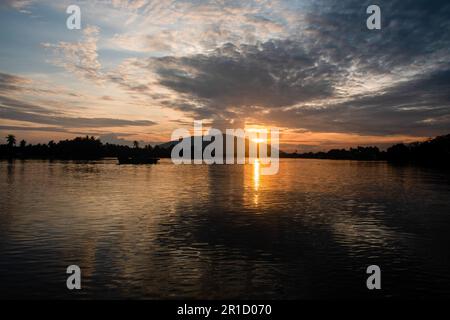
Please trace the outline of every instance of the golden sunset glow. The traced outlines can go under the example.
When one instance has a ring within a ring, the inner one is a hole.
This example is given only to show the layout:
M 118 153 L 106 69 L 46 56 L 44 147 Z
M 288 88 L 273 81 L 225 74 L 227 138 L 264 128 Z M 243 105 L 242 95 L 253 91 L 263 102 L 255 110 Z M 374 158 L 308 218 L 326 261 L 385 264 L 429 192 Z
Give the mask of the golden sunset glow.
M 252 141 L 259 144 L 259 143 L 263 143 L 268 141 L 265 139 L 259 138 L 255 138 L 253 139 L 252 140 Z
M 263 143 L 267 143 L 268 141 L 269 133 L 270 133 L 269 129 L 263 126 L 259 125 L 255 125 L 251 126 L 246 126 L 245 131 L 255 138 L 251 138 L 251 141 L 258 144 Z
M 257 143 L 270 142 L 270 138 L 260 137 L 272 128 L 280 128 L 280 149 L 287 152 L 326 151 L 330 149 L 372 145 L 381 147 L 400 142 L 407 143 L 446 133 L 448 126 L 447 101 L 437 93 L 443 85 L 446 77 L 438 77 L 439 66 L 448 62 L 445 43 L 427 35 L 424 40 L 431 50 L 424 50 L 410 65 L 399 63 L 407 60 L 396 57 L 402 47 L 398 41 L 392 43 L 393 50 L 374 59 L 363 46 L 351 43 L 343 49 L 348 63 L 342 64 L 341 56 L 330 52 L 329 38 L 311 31 L 317 27 L 307 17 L 321 15 L 325 22 L 329 17 L 312 5 L 312 1 L 276 1 L 269 7 L 253 0 L 247 4 L 211 1 L 181 2 L 163 1 L 155 8 L 150 0 L 93 1 L 83 3 L 82 28 L 76 32 L 67 30 L 64 24 L 64 2 L 45 0 L 3 0 L 0 22 L 12 15 L 18 19 L 16 24 L 4 28 L 13 31 L 9 38 L 5 33 L 1 48 L 0 78 L 1 136 L 12 134 L 31 143 L 45 143 L 89 135 L 95 136 L 105 143 L 132 145 L 135 140 L 142 145 L 167 144 L 173 131 L 180 128 L 190 130 L 194 121 L 205 121 L 211 129 L 244 129 L 256 135 L 249 139 Z M 337 43 L 343 43 L 358 36 L 335 35 Z M 364 35 L 371 44 L 379 40 L 374 32 Z M 396 72 L 377 72 L 379 66 L 388 66 Z M 354 30 L 342 21 L 342 30 Z M 10 39 L 24 39 L 21 43 Z
M 0 300 L 150 300 L 149 316 L 163 314 L 161 318 L 272 317 L 284 314 L 304 315 L 303 302 L 319 300 L 355 305 L 352 301 L 450 299 L 450 215 L 450 0 L 387 0 L 375 1 L 337 0 L 57 0 L 0 0 L 0 235 Z

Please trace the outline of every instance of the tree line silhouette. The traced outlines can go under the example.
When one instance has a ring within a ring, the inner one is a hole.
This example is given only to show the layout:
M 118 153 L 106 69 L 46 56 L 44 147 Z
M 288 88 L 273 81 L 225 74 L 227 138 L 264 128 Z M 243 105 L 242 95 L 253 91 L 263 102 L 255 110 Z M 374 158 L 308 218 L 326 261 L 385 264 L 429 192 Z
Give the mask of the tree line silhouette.
M 400 143 L 389 147 L 386 151 L 382 151 L 377 147 L 361 147 L 346 149 L 332 149 L 327 152 L 289 153 L 280 152 L 280 157 L 293 158 L 325 159 L 346 160 L 358 160 L 371 161 L 384 160 L 397 163 L 411 163 L 431 165 L 442 165 L 449 166 L 450 162 L 450 134 L 446 135 L 435 137 L 422 142 L 415 142 L 408 144 Z
M 147 145 L 141 148 L 138 142 L 134 140 L 133 147 L 126 146 L 107 143 L 102 143 L 101 140 L 92 136 L 80 137 L 70 140 L 62 140 L 56 143 L 52 140 L 46 144 L 38 144 L 34 145 L 28 144 L 23 139 L 17 147 L 16 140 L 13 135 L 6 136 L 6 144 L 0 146 L 0 158 L 43 159 L 92 160 L 108 157 L 139 157 L 143 156 L 154 157 L 170 157 L 171 149 L 163 148 L 156 146 Z
M 356 148 L 344 149 L 333 149 L 326 152 L 320 152 L 296 153 L 298 152 L 290 153 L 280 153 L 280 157 L 293 158 L 322 159 L 347 160 L 365 160 L 369 161 L 382 160 L 387 160 L 387 151 L 380 151 L 378 147 L 362 147 L 360 146 Z
M 169 144 L 167 147 L 147 145 L 141 148 L 138 142 L 134 140 L 133 147 L 106 143 L 92 136 L 80 137 L 70 140 L 63 140 L 56 143 L 52 141 L 46 144 L 40 144 L 32 145 L 21 139 L 18 145 L 15 135 L 5 136 L 6 144 L 0 145 L 0 158 L 15 158 L 28 159 L 32 158 L 43 159 L 57 159 L 92 160 L 107 157 L 143 157 L 170 158 L 173 144 Z M 384 160 L 401 163 L 413 163 L 433 165 L 450 165 L 450 134 L 423 141 L 406 144 L 400 143 L 389 147 L 386 151 L 382 151 L 377 147 L 361 147 L 346 149 L 332 149 L 327 152 L 289 153 L 280 151 L 280 158 L 334 159 L 339 160 L 364 160 L 371 161 Z

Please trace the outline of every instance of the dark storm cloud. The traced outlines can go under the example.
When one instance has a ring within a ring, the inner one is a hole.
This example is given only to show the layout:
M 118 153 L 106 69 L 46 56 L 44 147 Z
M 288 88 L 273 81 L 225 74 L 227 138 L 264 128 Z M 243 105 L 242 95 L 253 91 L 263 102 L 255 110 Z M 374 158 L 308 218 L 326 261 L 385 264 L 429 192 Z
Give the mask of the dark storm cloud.
M 404 0 L 390 1 L 377 1 L 376 4 L 380 6 L 382 14 L 382 29 L 378 31 L 369 31 L 366 27 L 366 8 L 374 1 L 361 1 L 357 0 L 335 1 L 320 0 L 314 2 L 311 13 L 307 16 L 307 25 L 305 29 L 311 32 L 316 44 L 323 55 L 336 62 L 346 63 L 350 61 L 357 62 L 363 71 L 378 73 L 389 73 L 393 68 L 406 67 L 428 57 L 437 60 L 441 58 L 448 60 L 450 44 L 450 20 L 450 3 L 446 1 Z
M 209 53 L 183 57 L 167 57 L 151 60 L 151 67 L 156 71 L 161 84 L 179 93 L 184 99 L 172 103 L 175 107 L 190 113 L 199 118 L 235 119 L 240 118 L 264 119 L 278 125 L 306 128 L 319 131 L 370 134 L 436 134 L 450 130 L 449 124 L 450 112 L 449 108 L 450 32 L 450 3 L 446 1 L 377 1 L 382 10 L 382 31 L 369 31 L 366 27 L 366 8 L 372 1 L 319 1 L 311 2 L 303 8 L 306 17 L 296 34 L 290 34 L 286 40 L 272 40 L 253 45 L 236 45 L 229 43 Z M 355 84 L 354 74 L 363 75 L 357 80 L 369 83 L 375 75 L 398 77 L 391 87 L 373 90 L 360 95 L 342 92 Z M 348 101 L 329 106 L 315 105 L 317 101 L 337 97 Z M 301 105 L 298 109 L 285 110 L 292 105 Z
M 283 111 L 274 111 L 264 116 L 263 121 L 277 123 L 284 123 L 288 126 L 304 128 L 309 130 L 327 132 L 350 132 L 364 134 L 382 135 L 387 134 L 411 134 L 436 135 L 450 130 L 450 69 L 443 71 L 439 71 L 426 76 L 402 83 L 384 92 L 374 95 L 359 96 L 352 100 L 323 109 L 305 108 Z
M 218 112 L 229 106 L 238 107 L 260 105 L 267 107 L 281 107 L 318 98 L 330 97 L 334 92 L 333 84 L 337 82 L 341 71 L 339 66 L 323 62 L 318 66 L 314 57 L 314 53 L 305 51 L 303 47 L 293 41 L 277 41 L 273 40 L 259 45 L 243 45 L 238 48 L 232 44 L 227 44 L 210 55 L 198 55 L 180 58 L 166 57 L 158 60 L 156 70 L 160 78 L 160 83 L 178 92 L 191 95 L 199 99 L 210 102 L 209 108 L 215 108 Z

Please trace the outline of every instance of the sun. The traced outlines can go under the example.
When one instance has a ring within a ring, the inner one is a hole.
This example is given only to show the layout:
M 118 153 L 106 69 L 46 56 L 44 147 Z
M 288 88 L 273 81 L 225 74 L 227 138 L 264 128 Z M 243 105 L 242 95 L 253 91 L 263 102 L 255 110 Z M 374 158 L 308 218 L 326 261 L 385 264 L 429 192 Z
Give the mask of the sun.
M 259 144 L 259 143 L 263 143 L 267 141 L 266 139 L 259 138 L 255 138 L 251 140 L 254 141 L 252 142 Z
M 245 131 L 251 133 L 256 133 L 257 135 L 257 137 L 251 139 L 251 141 L 258 144 L 263 143 L 267 143 L 267 135 L 269 131 L 266 127 L 262 126 L 246 126 Z

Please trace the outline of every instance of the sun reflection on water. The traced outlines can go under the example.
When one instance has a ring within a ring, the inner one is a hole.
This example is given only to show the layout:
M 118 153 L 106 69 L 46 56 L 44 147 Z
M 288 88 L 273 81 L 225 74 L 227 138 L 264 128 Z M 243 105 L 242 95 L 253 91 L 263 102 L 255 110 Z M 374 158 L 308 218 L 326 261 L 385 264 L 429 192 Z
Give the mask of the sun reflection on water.
M 254 164 L 253 180 L 254 184 L 254 190 L 257 191 L 258 191 L 260 184 L 260 163 L 259 159 L 255 159 Z
M 260 186 L 260 161 L 259 159 L 255 159 L 253 165 L 253 187 L 254 191 L 253 202 L 256 207 L 259 203 L 259 191 L 258 193 Z

